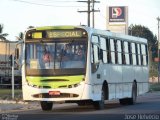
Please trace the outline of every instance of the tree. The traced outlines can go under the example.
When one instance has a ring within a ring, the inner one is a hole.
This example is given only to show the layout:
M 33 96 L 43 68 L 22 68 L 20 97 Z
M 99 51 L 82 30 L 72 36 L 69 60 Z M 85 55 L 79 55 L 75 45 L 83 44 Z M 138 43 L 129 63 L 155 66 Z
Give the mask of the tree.
M 23 39 L 24 35 L 23 32 L 20 32 L 19 34 L 19 38 Z
M 157 44 L 157 39 L 156 35 L 153 35 L 153 31 L 152 33 L 147 27 L 140 25 L 135 25 L 131 24 L 129 27 L 129 32 L 128 30 L 129 35 L 130 35 L 138 37 L 146 38 L 148 41 L 149 52 L 151 52 L 152 56 L 152 61 L 157 55 L 157 49 L 158 51 Z
M 0 40 L 6 40 L 6 36 L 8 36 L 8 34 L 7 33 L 3 33 L 3 27 L 4 29 L 3 24 L 0 24 Z

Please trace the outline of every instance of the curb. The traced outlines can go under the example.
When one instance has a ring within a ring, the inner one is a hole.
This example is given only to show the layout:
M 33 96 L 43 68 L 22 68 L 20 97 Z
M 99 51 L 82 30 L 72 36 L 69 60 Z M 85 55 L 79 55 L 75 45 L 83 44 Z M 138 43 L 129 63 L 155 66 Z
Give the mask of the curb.
M 0 114 L 5 113 L 7 111 L 15 110 L 22 109 L 24 107 L 22 106 L 14 106 L 10 107 L 4 107 L 0 108 Z
M 28 104 L 28 102 L 22 101 L 10 100 L 0 100 L 0 104 Z

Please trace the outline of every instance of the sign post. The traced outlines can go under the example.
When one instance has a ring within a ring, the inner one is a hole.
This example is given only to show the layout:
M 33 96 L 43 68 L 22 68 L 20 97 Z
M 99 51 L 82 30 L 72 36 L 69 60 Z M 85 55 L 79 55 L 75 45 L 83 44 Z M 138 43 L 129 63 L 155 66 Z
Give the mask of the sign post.
M 157 16 L 158 26 L 158 84 L 160 81 L 160 46 L 159 33 L 159 26 L 160 18 L 158 17 Z
M 12 98 L 13 100 L 15 95 L 14 94 L 14 55 L 11 55 L 12 59 L 11 57 L 12 61 L 11 59 L 12 65 L 11 63 L 12 69 Z
M 107 29 L 113 32 L 117 33 L 128 34 L 128 7 L 126 6 L 111 6 L 107 7 Z

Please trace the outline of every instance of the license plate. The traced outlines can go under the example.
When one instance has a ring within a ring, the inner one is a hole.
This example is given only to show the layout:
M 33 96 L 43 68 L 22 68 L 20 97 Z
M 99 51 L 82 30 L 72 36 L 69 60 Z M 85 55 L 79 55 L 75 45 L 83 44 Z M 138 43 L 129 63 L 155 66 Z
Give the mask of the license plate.
M 49 95 L 54 95 L 59 96 L 60 95 L 60 91 L 49 91 Z

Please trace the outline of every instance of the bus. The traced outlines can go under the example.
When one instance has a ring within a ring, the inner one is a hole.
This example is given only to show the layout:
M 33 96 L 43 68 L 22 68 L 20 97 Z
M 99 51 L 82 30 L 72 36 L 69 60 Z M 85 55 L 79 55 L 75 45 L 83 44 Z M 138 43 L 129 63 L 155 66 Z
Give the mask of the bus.
M 76 103 L 81 106 L 89 103 L 93 105 L 95 109 L 104 109 L 106 100 L 114 100 L 118 99 L 121 104 L 135 104 L 137 96 L 144 93 L 148 91 L 149 86 L 148 81 L 149 64 L 148 55 L 148 49 L 147 40 L 143 38 L 120 34 L 104 30 L 100 30 L 84 26 L 47 26 L 43 27 L 37 27 L 30 29 L 26 31 L 25 36 L 23 51 L 22 72 L 22 79 L 23 99 L 27 101 L 39 101 L 41 106 L 42 110 L 52 110 L 53 103 L 59 102 L 72 103 Z

